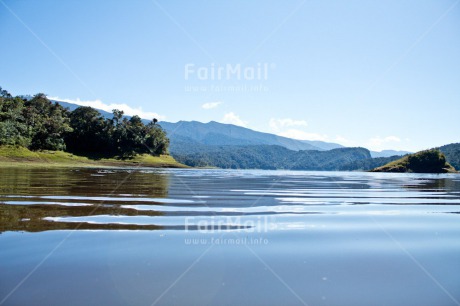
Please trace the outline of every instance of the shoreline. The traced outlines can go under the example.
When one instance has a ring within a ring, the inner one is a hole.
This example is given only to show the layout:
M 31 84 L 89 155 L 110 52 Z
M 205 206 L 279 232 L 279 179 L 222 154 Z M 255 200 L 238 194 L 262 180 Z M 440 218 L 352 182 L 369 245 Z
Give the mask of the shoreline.
M 90 168 L 136 167 L 159 168 L 191 168 L 176 161 L 172 156 L 168 155 L 153 156 L 146 154 L 138 155 L 130 159 L 123 160 L 114 158 L 110 158 L 92 159 L 88 157 L 76 155 L 62 151 L 31 151 L 23 147 L 5 146 L 0 146 L 0 168 Z

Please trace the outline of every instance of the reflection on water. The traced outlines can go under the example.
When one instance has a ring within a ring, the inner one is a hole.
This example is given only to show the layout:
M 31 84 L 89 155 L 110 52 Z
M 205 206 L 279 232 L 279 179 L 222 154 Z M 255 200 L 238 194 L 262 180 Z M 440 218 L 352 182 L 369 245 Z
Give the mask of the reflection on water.
M 3 169 L 0 181 L 0 231 L 27 231 L 31 232 L 68 229 L 83 230 L 91 229 L 116 230 L 196 229 L 200 227 L 211 229 L 238 229 L 259 226 L 261 216 L 276 216 L 276 220 L 264 218 L 264 222 L 271 222 L 271 228 L 281 229 L 285 226 L 292 230 L 293 224 L 309 226 L 301 215 L 324 214 L 402 214 L 457 213 L 460 202 L 460 182 L 451 176 L 421 175 L 381 175 L 361 173 L 323 173 L 252 171 L 178 170 L 172 171 L 164 170 L 80 169 L 76 170 L 62 169 L 12 169 Z
M 137 170 L 120 170 L 70 169 L 35 169 L 13 168 L 8 168 L 4 169 L 0 169 L 0 194 L 5 195 L 28 195 L 39 196 L 54 195 L 77 196 L 103 196 L 107 195 L 112 196 L 135 196 L 158 197 L 162 198 L 167 197 L 168 193 L 169 175 L 165 174 L 159 174 L 154 171 L 145 172 Z
M 148 225 L 113 223 L 90 223 L 83 220 L 77 224 L 73 222 L 59 221 L 51 221 L 50 218 L 63 217 L 81 217 L 105 215 L 114 216 L 158 216 L 163 213 L 156 211 L 140 211 L 133 209 L 121 207 L 119 199 L 123 197 L 132 197 L 134 203 L 138 197 L 143 198 L 165 198 L 168 194 L 168 175 L 162 175 L 130 170 L 100 170 L 80 169 L 76 170 L 62 169 L 30 169 L 8 168 L 1 170 L 0 183 L 0 231 L 38 231 L 72 229 L 84 230 L 89 229 L 159 229 L 163 227 L 152 224 Z
M 454 174 L 438 175 L 281 171 L 265 171 L 114 169 L 10 169 L 0 169 L 0 304 L 11 305 L 38 304 L 42 305 L 85 304 L 136 305 L 207 304 L 296 305 L 458 305 L 460 297 L 460 176 Z

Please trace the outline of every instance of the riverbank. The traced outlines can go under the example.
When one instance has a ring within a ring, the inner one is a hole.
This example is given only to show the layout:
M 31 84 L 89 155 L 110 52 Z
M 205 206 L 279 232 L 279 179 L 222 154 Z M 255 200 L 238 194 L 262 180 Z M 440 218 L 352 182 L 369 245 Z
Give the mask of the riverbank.
M 7 146 L 0 146 L 0 168 L 11 167 L 71 167 L 69 168 L 78 167 L 141 167 L 164 168 L 187 168 L 187 166 L 177 162 L 172 156 L 168 155 L 153 156 L 146 154 L 138 155 L 131 159 L 123 159 L 110 158 L 92 159 L 87 157 L 75 155 L 67 152 L 59 151 L 31 151 L 23 147 Z

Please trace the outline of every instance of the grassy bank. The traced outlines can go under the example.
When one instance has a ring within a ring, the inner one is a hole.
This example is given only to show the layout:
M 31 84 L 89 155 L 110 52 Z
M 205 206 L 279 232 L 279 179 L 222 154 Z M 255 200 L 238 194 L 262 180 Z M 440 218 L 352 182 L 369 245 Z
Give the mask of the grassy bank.
M 185 168 L 186 166 L 177 162 L 174 158 L 168 155 L 154 156 L 143 154 L 127 160 L 112 158 L 92 159 L 87 157 L 74 155 L 70 153 L 59 151 L 31 151 L 23 147 L 7 146 L 0 146 L 0 167 L 131 167 L 136 166 L 166 168 Z

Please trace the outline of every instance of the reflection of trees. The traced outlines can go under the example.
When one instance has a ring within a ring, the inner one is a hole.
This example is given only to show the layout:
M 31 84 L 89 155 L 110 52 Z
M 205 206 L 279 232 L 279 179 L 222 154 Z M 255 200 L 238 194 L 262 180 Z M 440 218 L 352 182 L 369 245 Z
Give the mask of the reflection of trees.
M 136 216 L 163 216 L 164 212 L 154 211 L 139 211 L 132 208 L 122 207 L 115 205 L 68 206 L 44 204 L 28 205 L 13 205 L 0 203 L 0 233 L 7 231 L 18 231 L 37 232 L 53 230 L 160 230 L 158 229 L 166 230 L 170 229 L 175 230 L 229 230 L 251 228 L 251 226 L 239 225 L 220 225 L 222 224 L 204 226 L 190 225 L 186 227 L 183 225 L 169 225 L 163 226 L 151 224 L 102 223 L 78 222 L 73 222 L 65 221 L 65 217 L 79 217 L 103 215 Z M 47 217 L 63 217 L 64 219 L 56 221 L 43 219 Z
M 429 178 L 427 179 L 420 179 L 415 181 L 418 183 L 408 185 L 404 185 L 404 188 L 411 189 L 415 189 L 431 191 L 456 191 L 460 190 L 460 181 L 453 180 L 452 178 Z
M 153 211 L 141 211 L 120 205 L 142 203 L 142 198 L 162 198 L 168 196 L 169 179 L 167 174 L 145 173 L 138 171 L 129 172 L 121 170 L 117 171 L 86 169 L 75 170 L 67 169 L 19 169 L 0 169 L 0 232 L 7 231 L 37 231 L 61 229 L 110 229 L 158 229 L 163 227 L 152 225 L 118 224 L 99 224 L 55 221 L 43 220 L 47 217 L 81 217 L 98 215 L 141 216 L 161 216 L 163 212 Z M 136 201 L 130 201 L 128 204 L 116 199 L 120 196 L 143 197 Z M 39 198 L 46 195 L 66 197 L 58 200 Z M 52 204 L 54 201 L 73 203 L 73 206 L 58 205 L 61 203 Z M 92 197 L 109 197 L 104 201 L 92 199 Z M 85 206 L 76 204 L 82 202 L 89 205 Z M 40 203 L 43 201 L 52 202 L 46 204 Z M 111 201 L 109 196 L 115 196 Z M 74 199 L 71 197 L 85 197 Z M 148 202 L 153 205 L 158 203 Z M 8 200 L 8 204 L 2 203 Z
M 152 172 L 147 173 L 138 171 L 81 169 L 32 169 L 6 168 L 0 170 L 0 195 L 31 195 L 35 196 L 50 195 L 87 196 L 97 196 L 122 195 L 152 197 L 167 197 L 169 185 L 169 178 L 167 174 L 152 173 Z
M 129 208 L 123 208 L 116 205 L 69 206 L 55 205 L 0 205 L 0 232 L 5 231 L 29 231 L 33 232 L 37 231 L 61 229 L 98 229 L 144 229 L 157 229 L 162 227 L 151 225 L 145 226 L 133 224 L 99 224 L 84 223 L 72 222 L 66 222 L 43 220 L 47 217 L 79 217 L 103 215 L 141 216 L 159 216 L 163 213 L 156 211 L 140 211 Z

